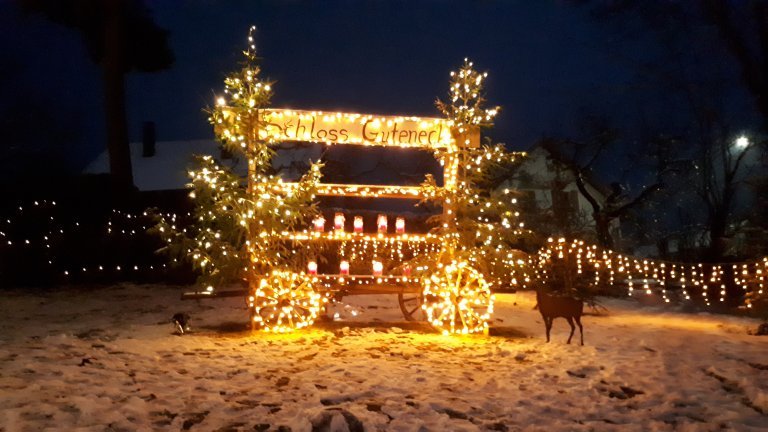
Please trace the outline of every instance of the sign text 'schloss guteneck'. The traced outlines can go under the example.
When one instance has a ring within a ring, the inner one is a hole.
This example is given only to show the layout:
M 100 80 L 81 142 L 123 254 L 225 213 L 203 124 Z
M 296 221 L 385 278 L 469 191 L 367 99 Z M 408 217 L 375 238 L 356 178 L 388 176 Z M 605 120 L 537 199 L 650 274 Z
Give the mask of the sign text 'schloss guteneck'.
M 450 129 L 451 125 L 448 120 L 436 118 L 382 116 L 347 113 L 330 113 L 324 112 L 271 109 L 264 112 L 262 138 L 268 137 L 280 141 L 298 141 L 323 142 L 341 144 L 367 144 L 371 145 L 384 144 L 407 147 L 443 147 L 449 145 L 452 141 Z

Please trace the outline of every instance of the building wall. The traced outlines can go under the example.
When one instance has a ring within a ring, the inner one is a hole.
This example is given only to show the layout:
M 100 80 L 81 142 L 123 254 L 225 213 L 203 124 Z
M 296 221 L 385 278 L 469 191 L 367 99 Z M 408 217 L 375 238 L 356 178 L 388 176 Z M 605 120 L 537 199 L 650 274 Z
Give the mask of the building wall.
M 569 209 L 573 217 L 578 217 L 583 224 L 594 229 L 593 209 L 591 205 L 579 191 L 573 176 L 571 172 L 560 166 L 554 161 L 550 160 L 548 152 L 540 147 L 536 147 L 530 151 L 522 162 L 514 179 L 503 186 L 518 190 L 521 194 L 530 196 L 535 202 L 536 211 L 547 212 L 556 212 L 555 208 L 559 200 L 566 199 L 569 203 Z M 590 194 L 602 204 L 607 197 L 592 185 L 587 182 L 586 187 Z M 619 220 L 614 220 L 613 225 L 613 231 L 619 235 Z M 559 182 L 559 188 L 555 187 Z M 560 196 L 556 196 L 559 192 Z

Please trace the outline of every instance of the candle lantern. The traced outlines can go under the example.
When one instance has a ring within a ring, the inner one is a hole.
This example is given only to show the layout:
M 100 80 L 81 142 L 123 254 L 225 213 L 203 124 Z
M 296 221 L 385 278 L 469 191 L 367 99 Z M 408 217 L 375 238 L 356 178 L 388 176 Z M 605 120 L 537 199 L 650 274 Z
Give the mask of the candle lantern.
M 387 231 L 387 216 L 384 214 L 379 214 L 377 220 L 377 225 L 379 234 L 380 233 L 386 233 Z
M 334 220 L 334 229 L 338 231 L 344 231 L 344 227 L 345 217 L 343 213 L 339 212 L 340 213 L 335 213 Z
M 311 275 L 317 275 L 318 267 L 316 262 L 314 261 L 309 261 L 307 266 L 308 272 Z
M 324 230 L 325 220 L 322 216 L 318 216 L 320 217 L 315 218 L 313 222 L 314 227 L 314 231 L 319 232 L 323 232 Z
M 343 275 L 349 275 L 350 266 L 348 261 L 344 260 L 340 262 L 340 274 Z
M 410 277 L 411 275 L 411 270 L 410 266 L 404 266 L 403 269 L 403 275 L 407 277 Z
M 383 271 L 383 264 L 379 261 L 373 261 L 373 275 L 376 276 L 381 276 Z
M 363 220 L 362 216 L 355 216 L 354 219 L 354 232 L 357 233 L 362 233 L 363 231 Z
M 396 220 L 396 226 L 395 224 L 396 229 L 396 233 L 401 234 L 405 233 L 405 221 L 403 217 L 397 217 Z

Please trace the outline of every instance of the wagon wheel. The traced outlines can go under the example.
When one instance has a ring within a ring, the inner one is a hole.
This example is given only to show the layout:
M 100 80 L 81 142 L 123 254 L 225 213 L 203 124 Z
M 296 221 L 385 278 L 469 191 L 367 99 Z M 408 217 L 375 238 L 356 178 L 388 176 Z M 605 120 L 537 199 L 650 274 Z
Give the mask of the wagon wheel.
M 253 327 L 267 331 L 278 332 L 286 332 L 312 325 L 320 312 L 321 306 L 326 299 L 319 295 L 313 287 L 313 279 L 306 275 L 287 271 L 280 271 L 276 270 L 269 275 L 260 279 L 252 290 L 252 295 L 248 298 L 251 309 Z
M 422 310 L 423 301 L 424 297 L 422 292 L 416 293 L 405 293 L 401 291 L 398 294 L 398 302 L 404 317 L 407 321 L 416 321 L 420 320 L 417 316 L 419 315 L 419 311 Z
M 465 262 L 453 262 L 442 267 L 425 280 L 424 289 L 425 304 L 422 308 L 426 311 L 428 322 L 445 334 L 452 333 L 459 333 L 466 334 L 486 331 L 488 327 L 488 322 L 493 311 L 493 298 L 488 285 L 481 273 L 474 269 Z

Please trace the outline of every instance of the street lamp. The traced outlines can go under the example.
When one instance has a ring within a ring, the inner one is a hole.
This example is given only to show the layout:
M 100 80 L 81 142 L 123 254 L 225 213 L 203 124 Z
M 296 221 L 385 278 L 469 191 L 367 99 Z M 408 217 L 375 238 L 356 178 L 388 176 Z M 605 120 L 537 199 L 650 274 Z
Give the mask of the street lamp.
M 749 146 L 750 142 L 748 138 L 745 136 L 740 136 L 740 137 L 736 139 L 735 144 L 738 149 L 744 149 Z

